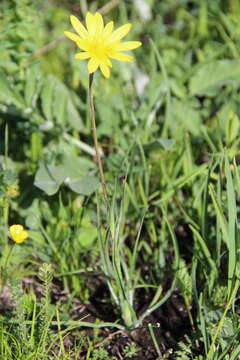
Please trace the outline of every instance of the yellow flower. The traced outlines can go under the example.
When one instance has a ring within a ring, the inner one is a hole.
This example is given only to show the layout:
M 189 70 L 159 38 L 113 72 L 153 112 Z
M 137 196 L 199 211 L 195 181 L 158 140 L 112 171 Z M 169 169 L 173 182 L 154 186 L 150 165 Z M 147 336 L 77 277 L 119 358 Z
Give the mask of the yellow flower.
M 22 225 L 12 225 L 11 227 L 10 225 L 9 231 L 12 238 L 16 243 L 22 243 L 28 236 L 28 232 L 25 230 L 24 229 Z
M 18 185 L 11 185 L 13 186 L 9 186 L 7 189 L 7 196 L 11 197 L 9 198 L 14 198 L 18 196 L 19 194 L 19 189 Z
M 141 42 L 137 41 L 120 42 L 122 38 L 127 35 L 131 28 L 131 24 L 125 24 L 113 32 L 114 23 L 111 21 L 104 26 L 103 18 L 100 13 L 96 12 L 93 16 L 89 11 L 86 16 L 86 29 L 83 25 L 75 16 L 71 15 L 70 20 L 73 27 L 77 33 L 77 35 L 67 31 L 63 33 L 69 38 L 76 43 L 79 48 L 83 51 L 75 55 L 75 58 L 81 60 L 86 59 L 90 59 L 88 63 L 88 70 L 89 74 L 94 73 L 99 68 L 105 77 L 109 79 L 110 73 L 109 69 L 112 65 L 110 59 L 114 59 L 122 61 L 132 61 L 132 57 L 122 52 L 123 51 L 132 50 L 141 46 Z

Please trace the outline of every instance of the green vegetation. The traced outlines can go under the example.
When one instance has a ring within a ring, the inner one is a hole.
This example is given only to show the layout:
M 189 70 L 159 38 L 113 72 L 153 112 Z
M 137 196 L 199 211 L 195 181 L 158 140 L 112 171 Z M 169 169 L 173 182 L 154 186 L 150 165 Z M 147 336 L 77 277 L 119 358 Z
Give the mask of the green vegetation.
M 240 200 L 240 124 L 239 115 L 240 65 L 240 6 L 238 0 L 164 0 L 109 1 L 99 0 L 40 1 L 34 0 L 1 0 L 0 5 L 0 295 L 0 360 L 74 359 L 101 360 L 125 359 L 238 360 L 240 355 L 239 287 L 240 283 L 239 249 L 240 245 L 239 212 Z M 110 79 L 105 79 L 98 70 L 94 76 L 93 90 L 96 110 L 97 134 L 103 161 L 108 197 L 107 202 L 100 185 L 89 110 L 87 62 L 73 59 L 77 49 L 62 33 L 70 28 L 69 15 L 74 14 L 83 21 L 88 10 L 93 13 L 100 9 L 106 22 L 113 20 L 116 28 L 129 22 L 133 25 L 127 40 L 139 40 L 143 45 L 133 53 L 134 62 L 113 62 Z M 28 232 L 28 237 L 23 243 L 15 244 L 9 235 L 9 225 L 22 224 Z

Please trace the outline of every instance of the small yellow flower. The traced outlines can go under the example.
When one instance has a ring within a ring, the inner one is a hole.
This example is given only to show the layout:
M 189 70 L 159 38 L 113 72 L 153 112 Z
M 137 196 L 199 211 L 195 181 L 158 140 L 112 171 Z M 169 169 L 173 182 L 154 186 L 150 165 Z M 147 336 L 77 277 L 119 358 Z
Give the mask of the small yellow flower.
M 114 59 L 122 61 L 132 61 L 132 57 L 122 52 L 123 51 L 132 50 L 141 46 L 141 42 L 137 41 L 133 41 L 121 42 L 121 39 L 127 35 L 131 28 L 131 24 L 125 24 L 113 32 L 114 24 L 112 20 L 104 26 L 102 15 L 97 12 L 93 15 L 89 11 L 86 16 L 86 29 L 83 25 L 75 16 L 71 15 L 70 20 L 73 27 L 77 33 L 77 35 L 67 31 L 63 33 L 69 38 L 76 43 L 79 48 L 84 51 L 75 55 L 75 58 L 81 60 L 86 59 L 90 59 L 88 63 L 88 70 L 89 74 L 93 73 L 100 67 L 101 71 L 106 78 L 109 78 L 110 74 L 109 70 L 112 66 L 110 59 Z
M 11 198 L 14 198 L 18 196 L 19 194 L 19 189 L 18 185 L 11 185 L 13 186 L 9 186 L 7 189 L 7 196 Z
M 20 243 L 24 242 L 24 241 L 28 236 L 28 232 L 25 230 L 24 229 L 22 225 L 13 225 L 11 226 L 10 226 L 9 230 L 11 237 L 16 243 Z

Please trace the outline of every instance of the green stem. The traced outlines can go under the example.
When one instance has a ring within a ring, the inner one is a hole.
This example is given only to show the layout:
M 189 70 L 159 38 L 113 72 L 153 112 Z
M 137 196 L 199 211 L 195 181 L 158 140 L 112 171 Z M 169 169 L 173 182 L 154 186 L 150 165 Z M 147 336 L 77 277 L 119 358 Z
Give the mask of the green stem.
M 89 74 L 89 108 L 91 119 L 93 135 L 94 143 L 96 154 L 97 161 L 99 172 L 100 180 L 104 196 L 106 201 L 108 200 L 108 195 L 107 190 L 103 168 L 101 157 L 99 150 L 99 146 L 97 136 L 96 125 L 95 110 L 93 96 L 93 74 Z
M 9 214 L 9 201 L 6 197 L 4 200 L 3 216 L 5 229 L 5 244 L 7 244 L 8 240 L 8 234 L 7 236 L 8 230 Z
M 9 259 L 16 244 L 14 242 L 13 247 L 11 244 L 11 246 L 5 260 L 4 265 L 0 267 L 0 295 L 2 291 L 2 290 L 5 285 L 8 274 L 7 271 L 7 267 Z
M 163 357 L 157 341 L 156 337 L 154 333 L 154 331 L 152 327 L 152 324 L 150 323 L 149 322 L 148 327 L 149 331 L 153 342 L 156 350 L 159 357 L 158 358 L 159 360 L 164 358 Z
M 16 244 L 14 243 L 10 248 L 3 267 L 5 270 L 7 267 L 8 262 L 14 248 Z

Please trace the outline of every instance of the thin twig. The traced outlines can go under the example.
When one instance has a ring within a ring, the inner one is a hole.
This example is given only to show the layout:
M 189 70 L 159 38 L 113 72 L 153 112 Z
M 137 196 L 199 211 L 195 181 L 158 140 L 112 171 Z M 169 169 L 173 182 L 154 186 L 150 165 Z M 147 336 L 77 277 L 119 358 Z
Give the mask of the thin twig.
M 112 340 L 113 337 L 119 334 L 121 334 L 126 335 L 126 331 L 120 330 L 118 330 L 114 332 L 109 334 L 109 335 L 102 340 L 96 344 L 95 343 L 94 348 L 97 348 L 101 346 L 106 342 Z
M 108 197 L 105 179 L 102 162 L 100 154 L 97 136 L 96 126 L 95 111 L 93 96 L 93 74 L 89 74 L 89 107 L 91 118 L 94 143 L 96 154 L 97 162 L 99 170 L 100 181 L 101 183 L 104 195 L 106 201 L 108 201 Z
M 105 15 L 106 14 L 120 3 L 120 0 L 110 0 L 107 4 L 100 8 L 98 11 L 99 12 L 103 15 Z
M 66 39 L 66 37 L 65 35 L 61 35 L 54 40 L 50 42 L 41 48 L 35 51 L 32 56 L 35 57 L 39 57 L 47 53 L 53 49 L 61 42 Z M 97 11 L 103 15 L 107 14 L 107 13 L 119 4 L 120 0 L 110 0 L 107 4 L 97 10 Z
M 61 35 L 54 40 L 47 44 L 41 48 L 35 51 L 32 56 L 35 57 L 39 57 L 47 53 L 53 49 L 62 41 L 66 38 L 65 35 Z

